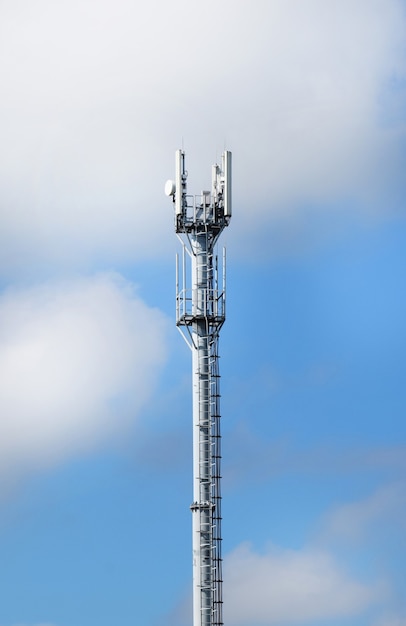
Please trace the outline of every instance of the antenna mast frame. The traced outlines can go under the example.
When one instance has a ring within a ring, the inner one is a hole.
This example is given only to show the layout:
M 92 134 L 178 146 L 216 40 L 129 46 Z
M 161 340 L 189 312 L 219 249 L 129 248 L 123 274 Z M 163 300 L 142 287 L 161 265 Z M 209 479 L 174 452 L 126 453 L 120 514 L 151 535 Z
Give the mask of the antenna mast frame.
M 212 191 L 204 191 L 198 196 L 187 195 L 187 175 L 184 150 L 177 150 L 176 155 L 176 180 L 166 182 L 165 193 L 172 197 L 175 210 L 175 230 L 183 245 L 182 270 L 180 274 L 178 255 L 176 262 L 176 325 L 192 351 L 193 397 L 193 501 L 190 507 L 192 513 L 193 573 L 193 626 L 223 626 L 222 606 L 223 602 L 222 594 L 221 479 L 220 379 L 218 361 L 218 344 L 220 330 L 225 320 L 225 250 L 223 250 L 222 263 L 220 268 L 215 249 L 219 236 L 231 219 L 231 151 L 223 152 L 221 167 L 217 164 L 212 167 Z M 191 263 L 191 285 L 188 286 L 186 251 Z

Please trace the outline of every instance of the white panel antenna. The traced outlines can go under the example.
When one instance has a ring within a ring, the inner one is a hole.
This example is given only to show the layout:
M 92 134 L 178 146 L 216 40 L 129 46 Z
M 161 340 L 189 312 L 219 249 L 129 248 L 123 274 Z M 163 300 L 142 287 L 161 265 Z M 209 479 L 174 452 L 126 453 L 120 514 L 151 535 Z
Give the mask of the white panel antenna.
M 224 179 L 224 215 L 227 217 L 231 217 L 232 211 L 232 196 L 231 192 L 232 186 L 232 176 L 231 172 L 232 162 L 232 153 L 229 151 L 224 151 L 222 158 L 222 167 Z
M 176 150 L 176 174 L 175 185 L 176 189 L 175 194 L 175 214 L 178 216 L 183 214 L 185 207 L 186 197 L 186 183 L 185 160 L 185 153 L 181 150 Z
M 220 192 L 220 169 L 218 165 L 217 164 L 212 166 L 212 193 L 215 200 L 216 201 L 217 201 L 219 192 Z

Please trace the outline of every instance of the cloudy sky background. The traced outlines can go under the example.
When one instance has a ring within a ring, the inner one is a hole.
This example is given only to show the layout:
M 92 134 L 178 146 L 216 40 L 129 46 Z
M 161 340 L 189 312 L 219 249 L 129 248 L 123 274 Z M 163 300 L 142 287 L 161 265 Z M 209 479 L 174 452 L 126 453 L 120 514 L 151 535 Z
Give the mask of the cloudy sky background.
M 190 625 L 191 551 L 191 409 L 190 353 L 174 327 L 174 253 L 178 250 L 171 203 L 163 194 L 164 181 L 174 175 L 174 150 L 186 149 L 189 191 L 198 193 L 210 183 L 211 167 L 225 147 L 233 152 L 234 215 L 222 239 L 228 251 L 228 317 L 221 339 L 224 487 L 225 619 L 229 626 L 319 625 L 339 626 L 405 626 L 406 403 L 405 318 L 406 4 L 401 0 L 273 0 L 185 2 L 106 0 L 0 0 L 0 570 L 0 626 L 105 626 L 120 622 L 160 626 Z

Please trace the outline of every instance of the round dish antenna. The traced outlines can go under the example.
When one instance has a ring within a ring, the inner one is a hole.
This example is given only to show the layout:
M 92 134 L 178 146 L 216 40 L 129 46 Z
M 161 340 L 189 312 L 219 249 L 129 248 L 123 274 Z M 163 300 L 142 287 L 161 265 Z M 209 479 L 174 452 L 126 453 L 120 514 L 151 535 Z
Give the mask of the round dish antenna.
M 167 180 L 167 182 L 165 184 L 165 195 L 169 197 L 175 195 L 176 187 L 175 182 L 172 180 Z

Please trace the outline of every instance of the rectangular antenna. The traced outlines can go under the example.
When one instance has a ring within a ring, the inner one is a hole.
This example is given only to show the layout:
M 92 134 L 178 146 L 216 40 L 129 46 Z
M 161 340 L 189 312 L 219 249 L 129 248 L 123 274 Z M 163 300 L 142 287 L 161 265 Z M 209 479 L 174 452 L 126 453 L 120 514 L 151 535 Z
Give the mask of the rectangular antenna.
M 231 151 L 224 151 L 222 157 L 222 167 L 224 179 L 224 215 L 227 217 L 231 217 L 232 211 L 232 197 L 231 193 L 232 185 L 232 176 L 231 171 L 232 159 L 232 155 Z
M 220 189 L 219 188 L 219 177 L 220 169 L 218 165 L 217 164 L 212 166 L 212 193 L 213 197 L 217 200 L 217 195 Z
M 175 183 L 176 187 L 175 194 L 175 215 L 182 215 L 183 211 L 183 207 L 184 183 L 184 159 L 185 153 L 181 150 L 176 150 L 176 174 Z

